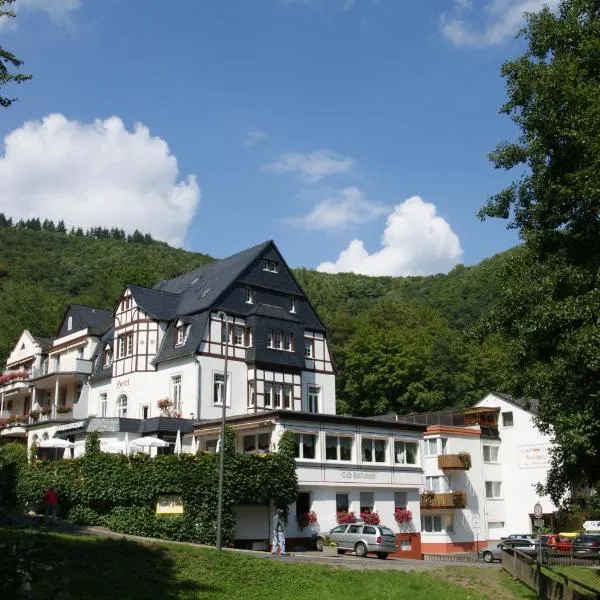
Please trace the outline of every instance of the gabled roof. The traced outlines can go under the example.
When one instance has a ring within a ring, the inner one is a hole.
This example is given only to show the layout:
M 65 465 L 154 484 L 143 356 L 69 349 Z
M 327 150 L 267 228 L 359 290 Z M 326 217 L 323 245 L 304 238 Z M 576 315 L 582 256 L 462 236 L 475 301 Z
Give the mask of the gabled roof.
M 137 305 L 151 316 L 159 320 L 170 320 L 176 317 L 177 306 L 180 300 L 178 295 L 160 290 L 146 288 L 129 283 L 128 287 Z
M 159 349 L 155 357 L 152 362 L 155 364 L 183 356 L 195 353 L 198 349 L 202 341 L 203 335 L 209 321 L 210 311 L 205 312 L 189 317 L 182 317 L 181 320 L 188 328 L 184 343 L 180 345 L 175 345 L 176 337 L 176 322 L 172 322 L 168 327 L 163 338 Z
M 491 394 L 516 406 L 533 414 L 537 414 L 539 409 L 539 399 L 530 399 L 518 398 L 513 396 L 509 394 L 496 392 L 491 392 Z
M 57 337 L 61 337 L 70 333 L 81 330 L 86 329 L 92 334 L 101 335 L 112 326 L 113 314 L 111 311 L 78 304 L 70 304 L 66 310 L 57 333 Z M 73 325 L 71 329 L 67 329 L 67 320 L 70 315 L 73 319 Z
M 223 292 L 240 276 L 242 272 L 264 252 L 274 242 L 270 240 L 233 255 L 167 281 L 161 281 L 153 289 L 172 294 L 180 294 L 180 300 L 176 311 L 178 315 L 198 313 L 211 307 Z
M 270 317 L 282 320 L 292 321 L 298 323 L 301 321 L 293 314 L 285 310 L 281 307 L 264 304 L 259 304 L 253 306 L 247 313 L 248 316 L 256 314 L 256 315 Z

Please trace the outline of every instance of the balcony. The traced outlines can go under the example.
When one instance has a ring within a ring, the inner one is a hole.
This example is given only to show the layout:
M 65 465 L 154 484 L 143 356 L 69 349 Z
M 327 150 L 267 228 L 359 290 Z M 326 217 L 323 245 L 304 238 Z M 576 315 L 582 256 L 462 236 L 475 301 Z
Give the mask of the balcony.
M 90 360 L 78 358 L 70 358 L 72 359 L 58 360 L 51 360 L 40 367 L 33 367 L 31 375 L 33 379 L 56 374 L 71 374 L 75 373 L 89 375 L 92 371 L 92 361 Z
M 421 509 L 461 509 L 466 507 L 467 501 L 467 497 L 466 492 L 459 490 L 448 492 L 442 492 L 442 493 L 427 491 L 421 494 L 420 499 L 420 505 Z
M 455 454 L 439 455 L 437 458 L 438 464 L 438 468 L 442 470 L 469 470 L 471 467 L 471 457 L 469 453 L 461 452 L 462 453 Z
M 19 370 L 17 371 L 10 371 L 6 372 L 0 376 L 0 387 L 2 387 L 5 392 L 27 387 L 31 375 L 30 371 L 24 370 Z

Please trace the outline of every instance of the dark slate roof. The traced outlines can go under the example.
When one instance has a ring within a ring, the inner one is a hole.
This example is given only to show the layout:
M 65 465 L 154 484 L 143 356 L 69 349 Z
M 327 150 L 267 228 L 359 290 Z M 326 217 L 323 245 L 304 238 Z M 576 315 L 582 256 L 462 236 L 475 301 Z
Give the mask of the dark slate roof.
M 46 351 L 52 347 L 53 342 L 55 338 L 51 338 L 38 336 L 32 336 L 35 341 L 41 346 L 42 351 Z
M 183 356 L 195 353 L 198 349 L 202 341 L 203 335 L 208 323 L 210 311 L 205 312 L 191 316 L 184 316 L 170 323 L 163 337 L 161 345 L 153 361 L 154 365 L 155 364 Z M 186 337 L 183 344 L 179 346 L 175 346 L 176 334 L 176 324 L 179 319 L 189 327 Z
M 498 397 L 523 409 L 533 414 L 537 414 L 539 409 L 539 399 L 530 399 L 518 398 L 506 393 L 492 392 L 493 395 Z
M 173 294 L 180 294 L 180 299 L 177 309 L 177 314 L 191 314 L 203 311 L 211 307 L 223 292 L 240 276 L 242 272 L 266 250 L 273 242 L 269 240 L 260 244 L 233 255 L 167 281 L 162 281 L 157 284 L 154 289 Z
M 177 307 L 180 297 L 176 294 L 154 289 L 150 289 L 139 286 L 130 283 L 128 286 L 137 305 L 141 307 L 144 311 L 153 317 L 160 320 L 171 320 L 177 315 Z
M 263 316 L 300 323 L 302 322 L 293 314 L 281 307 L 264 304 L 256 304 L 247 313 L 248 316 L 255 315 Z
M 93 365 L 93 370 L 91 376 L 92 381 L 112 377 L 112 364 L 105 368 L 104 365 L 103 354 L 104 348 L 108 343 L 114 351 L 114 328 L 110 328 L 100 339 L 95 352 L 91 358 Z
M 91 334 L 101 335 L 109 329 L 113 323 L 113 314 L 111 311 L 78 304 L 70 304 L 67 309 L 56 337 L 61 337 L 77 331 L 82 330 L 87 328 Z M 69 331 L 67 328 L 67 322 L 68 316 L 73 316 L 73 326 Z
M 294 421 L 312 421 L 316 423 L 354 425 L 365 427 L 376 427 L 391 430 L 410 430 L 420 432 L 424 432 L 428 426 L 422 424 L 377 420 L 370 417 L 359 417 L 347 415 L 337 415 L 318 413 L 300 412 L 285 410 L 265 410 L 242 415 L 228 416 L 225 421 L 231 424 L 251 422 L 257 419 L 275 418 L 286 423 Z M 195 430 L 200 431 L 204 428 L 211 428 L 220 424 L 220 419 L 201 419 L 195 422 Z

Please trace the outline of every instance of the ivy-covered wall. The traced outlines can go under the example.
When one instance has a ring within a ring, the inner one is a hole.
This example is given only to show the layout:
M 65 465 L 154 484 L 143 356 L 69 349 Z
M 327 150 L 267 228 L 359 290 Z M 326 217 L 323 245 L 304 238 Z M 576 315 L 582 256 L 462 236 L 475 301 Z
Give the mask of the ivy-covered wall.
M 118 532 L 211 544 L 215 544 L 218 488 L 219 454 L 207 453 L 161 456 L 151 459 L 144 455 L 128 457 L 100 452 L 98 434 L 88 434 L 85 454 L 80 458 L 43 463 L 35 459 L 20 469 L 17 484 L 18 502 L 25 504 L 39 504 L 46 489 L 53 486 L 57 489 L 61 508 L 73 521 L 81 524 L 104 525 Z M 223 510 L 223 539 L 226 544 L 233 541 L 235 526 L 233 506 L 240 504 L 265 504 L 271 502 L 284 509 L 296 500 L 297 492 L 293 434 L 287 432 L 281 437 L 277 454 L 249 455 L 236 453 L 234 433 L 228 428 L 225 439 L 225 464 Z M 157 496 L 173 493 L 182 496 L 185 514 L 173 516 L 155 515 Z

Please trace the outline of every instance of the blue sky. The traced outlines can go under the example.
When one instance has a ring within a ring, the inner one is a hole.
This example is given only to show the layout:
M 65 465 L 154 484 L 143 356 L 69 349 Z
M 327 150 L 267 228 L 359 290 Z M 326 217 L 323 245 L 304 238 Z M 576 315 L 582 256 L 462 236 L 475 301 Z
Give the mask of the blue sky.
M 499 221 L 480 223 L 475 214 L 487 197 L 511 181 L 513 175 L 495 171 L 485 156 L 498 142 L 518 134 L 507 118 L 497 114 L 506 94 L 499 70 L 501 62 L 523 51 L 522 42 L 513 38 L 525 10 L 539 10 L 542 0 L 352 0 L 178 0 L 177 4 L 150 0 L 17 0 L 18 19 L 0 21 L 0 44 L 15 52 L 34 76 L 30 83 L 2 90 L 19 96 L 18 102 L 1 113 L 0 212 L 17 217 L 39 216 L 65 220 L 68 225 L 112 225 L 148 232 L 175 245 L 221 257 L 272 237 L 290 265 L 380 275 L 424 274 L 449 271 L 456 263 L 472 264 L 516 244 L 518 238 Z

